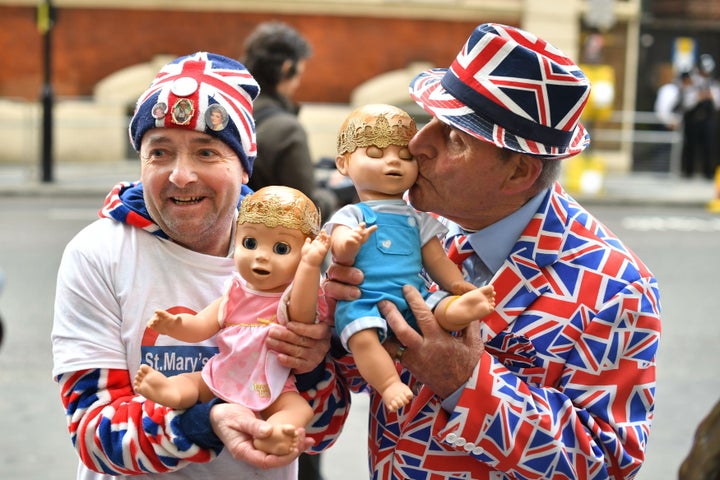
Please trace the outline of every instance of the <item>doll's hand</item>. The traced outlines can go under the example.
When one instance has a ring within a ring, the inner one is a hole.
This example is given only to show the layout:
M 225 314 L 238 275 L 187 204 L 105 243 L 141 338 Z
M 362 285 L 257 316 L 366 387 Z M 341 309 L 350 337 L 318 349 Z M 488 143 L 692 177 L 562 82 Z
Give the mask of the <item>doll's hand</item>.
M 367 227 L 365 222 L 361 222 L 360 224 L 353 228 L 348 236 L 347 241 L 355 245 L 359 246 L 365 243 L 373 232 L 377 230 L 378 226 L 373 224 L 371 227 Z
M 272 428 L 268 423 L 257 418 L 253 412 L 247 408 L 236 404 L 222 403 L 213 406 L 210 411 L 210 419 L 213 430 L 234 458 L 262 469 L 275 468 L 287 465 L 293 462 L 299 455 L 313 444 L 313 440 L 305 437 L 305 429 L 299 428 L 299 434 L 298 449 L 287 455 L 281 456 L 271 455 L 257 449 L 253 445 L 253 438 L 263 439 L 268 437 L 272 432 Z
M 330 242 L 330 236 L 322 229 L 314 239 L 307 238 L 302 248 L 302 252 L 301 256 L 303 262 L 306 262 L 314 267 L 319 267 L 325 259 L 329 250 L 331 241 Z
M 174 315 L 164 310 L 156 310 L 152 318 L 148 322 L 147 326 L 161 334 L 168 335 L 176 329 L 181 323 L 181 319 L 179 315 Z
M 285 328 L 277 327 L 270 329 L 266 343 L 269 348 L 277 353 L 279 362 L 283 365 L 294 370 L 298 374 L 310 372 L 323 361 L 330 347 L 330 327 L 327 323 L 308 324 L 290 321 Z

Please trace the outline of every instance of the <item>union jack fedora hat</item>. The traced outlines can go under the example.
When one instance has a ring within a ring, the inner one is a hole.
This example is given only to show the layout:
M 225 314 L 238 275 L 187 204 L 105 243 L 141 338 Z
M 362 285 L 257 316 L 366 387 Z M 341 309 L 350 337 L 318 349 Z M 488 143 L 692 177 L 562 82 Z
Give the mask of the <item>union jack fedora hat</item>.
M 581 153 L 590 143 L 589 135 L 579 120 L 590 93 L 590 83 L 579 67 L 559 50 L 548 43 L 523 30 L 501 24 L 485 24 L 477 26 L 449 69 L 431 69 L 416 76 L 410 84 L 410 95 L 419 106 L 440 120 L 499 147 L 544 158 L 562 159 Z

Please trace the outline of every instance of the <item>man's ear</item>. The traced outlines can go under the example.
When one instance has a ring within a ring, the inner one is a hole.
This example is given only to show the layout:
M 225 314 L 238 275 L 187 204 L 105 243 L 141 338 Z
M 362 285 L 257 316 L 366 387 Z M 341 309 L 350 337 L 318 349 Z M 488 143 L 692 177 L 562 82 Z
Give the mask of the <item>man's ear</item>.
M 542 172 L 542 161 L 535 157 L 526 154 L 516 153 L 508 163 L 509 169 L 506 179 L 502 187 L 508 192 L 515 193 L 521 191 L 526 191 L 531 188 Z
M 249 176 L 247 172 L 243 169 L 241 181 L 241 184 L 247 184 L 249 180 Z
M 296 63 L 290 59 L 286 59 L 281 66 L 281 80 L 286 80 L 294 77 L 297 72 Z
M 344 154 L 342 155 L 338 155 L 335 160 L 336 168 L 338 172 L 345 176 L 347 176 L 347 170 L 348 154 Z

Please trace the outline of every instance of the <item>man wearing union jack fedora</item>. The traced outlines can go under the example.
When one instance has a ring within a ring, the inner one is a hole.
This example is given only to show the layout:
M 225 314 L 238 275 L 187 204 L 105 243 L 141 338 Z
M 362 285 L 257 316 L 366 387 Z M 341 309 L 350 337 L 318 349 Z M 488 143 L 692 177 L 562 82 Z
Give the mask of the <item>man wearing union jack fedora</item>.
M 581 69 L 559 50 L 529 32 L 500 24 L 484 24 L 476 27 L 449 68 L 424 71 L 410 83 L 410 96 L 433 117 L 410 141 L 409 148 L 417 161 L 420 176 L 408 193 L 415 209 L 437 213 L 449 228 L 447 245 L 462 253 L 462 267 L 473 284 L 493 283 L 496 293 L 496 310 L 455 337 L 440 329 L 432 313 L 433 302 L 424 302 L 416 290 L 406 287 L 405 294 L 423 334 L 412 330 L 390 302 L 380 307 L 397 338 L 385 342 L 386 349 L 395 356 L 400 374 L 416 394 L 409 404 L 394 413 L 386 411 L 378 394 L 371 392 L 369 446 L 372 479 L 631 479 L 643 464 L 654 408 L 656 354 L 661 328 L 658 284 L 652 273 L 635 254 L 563 190 L 558 180 L 562 159 L 581 153 L 589 145 L 589 135 L 579 120 L 591 87 Z M 333 298 L 353 299 L 360 271 L 337 264 L 331 266 L 325 292 Z M 365 387 L 349 355 L 337 358 L 343 375 L 334 380 L 358 390 Z
M 196 313 L 223 294 L 226 282 L 236 270 L 232 252 L 238 204 L 248 190 L 246 186 L 257 151 L 252 105 L 260 90 L 256 81 L 240 62 L 212 53 L 200 52 L 178 58 L 164 66 L 138 100 L 128 133 L 141 161 L 140 182 L 120 182 L 107 197 L 98 220 L 81 230 L 65 248 L 58 275 L 52 339 L 54 360 L 53 375 L 59 385 L 71 439 L 81 461 L 76 477 L 83 480 L 117 478 L 153 479 L 246 478 L 289 480 L 297 479 L 297 456 L 313 442 L 300 431 L 299 450 L 284 456 L 269 455 L 253 448 L 253 439 L 268 437 L 271 427 L 243 406 L 215 401 L 199 403 L 186 410 L 175 410 L 147 400 L 133 390 L 131 373 L 145 363 L 169 376 L 199 370 L 219 350 L 214 338 L 198 343 L 187 343 L 158 333 L 146 326 L 156 309 L 163 309 L 175 313 Z M 328 325 L 294 325 L 291 321 L 286 328 L 271 328 L 267 345 L 278 353 L 279 363 L 295 370 L 298 389 L 304 392 L 316 385 L 314 371 L 332 371 L 333 364 L 324 358 L 331 342 Z M 330 443 L 336 434 L 326 434 L 326 395 L 315 392 L 309 402 L 317 417 L 309 423 L 316 442 Z

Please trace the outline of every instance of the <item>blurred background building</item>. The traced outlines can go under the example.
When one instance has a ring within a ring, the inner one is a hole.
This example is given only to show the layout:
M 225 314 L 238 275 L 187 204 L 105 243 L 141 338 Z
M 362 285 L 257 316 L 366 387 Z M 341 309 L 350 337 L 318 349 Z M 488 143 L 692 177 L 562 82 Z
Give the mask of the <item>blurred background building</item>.
M 313 157 L 334 156 L 335 132 L 350 108 L 361 103 L 386 102 L 410 109 L 422 121 L 422 115 L 408 99 L 407 84 L 422 68 L 448 66 L 474 27 L 483 22 L 499 22 L 522 27 L 546 39 L 583 65 L 593 81 L 593 97 L 585 119 L 594 138 L 593 152 L 600 152 L 605 168 L 624 171 L 639 170 L 670 172 L 673 168 L 672 153 L 657 153 L 658 145 L 673 146 L 679 139 L 671 132 L 660 132 L 651 112 L 657 86 L 682 62 L 706 52 L 720 57 L 720 4 L 715 0 L 451 0 L 53 0 L 0 0 L 0 162 L 37 163 L 41 154 L 43 134 L 43 95 L 51 85 L 52 107 L 52 156 L 55 162 L 132 161 L 137 157 L 128 145 L 126 127 L 136 99 L 162 64 L 173 57 L 204 49 L 235 58 L 241 57 L 244 38 L 259 22 L 275 19 L 290 23 L 310 41 L 314 51 L 296 99 L 303 104 L 301 119 L 309 131 Z

